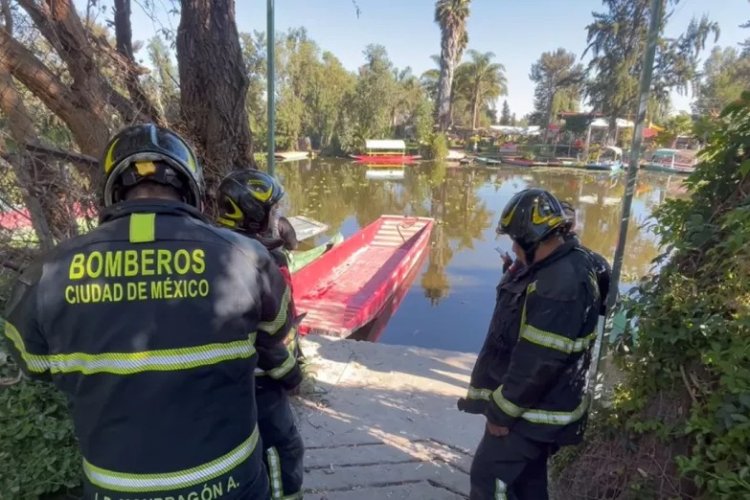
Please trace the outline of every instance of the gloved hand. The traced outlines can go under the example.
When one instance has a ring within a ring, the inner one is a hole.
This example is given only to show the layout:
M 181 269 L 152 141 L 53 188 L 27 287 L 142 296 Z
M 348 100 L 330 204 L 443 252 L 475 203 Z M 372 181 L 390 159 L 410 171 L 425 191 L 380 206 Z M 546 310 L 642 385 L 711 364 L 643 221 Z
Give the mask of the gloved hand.
M 468 407 L 468 400 L 465 398 L 459 398 L 457 401 L 457 407 L 459 411 L 467 411 Z

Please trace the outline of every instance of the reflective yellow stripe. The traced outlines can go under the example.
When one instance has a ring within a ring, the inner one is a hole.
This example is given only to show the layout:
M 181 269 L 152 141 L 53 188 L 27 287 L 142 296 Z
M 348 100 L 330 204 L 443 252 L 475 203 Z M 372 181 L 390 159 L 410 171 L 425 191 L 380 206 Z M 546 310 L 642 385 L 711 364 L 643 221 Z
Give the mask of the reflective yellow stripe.
M 286 323 L 290 298 L 290 291 L 289 287 L 286 287 L 284 292 L 276 318 L 272 321 L 268 322 L 262 322 L 258 325 L 258 329 L 262 330 L 272 335 L 276 334 L 284 325 Z
M 54 373 L 70 373 L 79 372 L 85 375 L 100 373 L 107 373 L 125 375 L 154 371 L 177 371 L 212 365 L 231 360 L 251 358 L 256 352 L 251 339 L 226 343 L 216 343 L 192 347 L 127 353 L 111 353 L 91 354 L 85 353 L 55 354 L 47 356 L 50 370 Z
M 495 486 L 495 493 L 494 500 L 507 500 L 506 491 L 507 493 L 507 487 L 505 483 L 500 479 L 496 479 Z
M 586 412 L 588 408 L 588 399 L 584 398 L 578 406 L 573 410 L 569 412 L 540 410 L 538 409 L 529 409 L 521 408 L 505 398 L 502 394 L 502 390 L 503 386 L 500 387 L 492 393 L 493 400 L 501 410 L 510 416 L 516 418 L 521 418 L 532 423 L 548 425 L 566 425 L 574 422 L 580 419 Z
M 528 324 L 523 324 L 521 331 L 521 338 L 542 347 L 554 349 L 569 354 L 581 352 L 585 351 L 596 337 L 596 331 L 584 337 L 572 340 L 567 337 L 538 329 Z
M 155 239 L 155 213 L 135 213 L 130 215 L 129 239 L 130 243 L 144 243 L 153 242 Z
M 502 394 L 502 385 L 492 393 L 492 397 L 494 401 L 501 410 L 512 417 L 516 418 L 520 416 L 524 413 L 524 409 L 516 405 L 510 401 L 505 398 Z
M 13 344 L 24 362 L 28 371 L 36 373 L 43 373 L 49 370 L 49 363 L 46 356 L 32 354 L 27 352 L 25 345 L 21 336 L 17 329 L 10 322 L 6 321 L 4 323 L 4 331 L 6 336 Z
M 266 450 L 269 472 L 271 494 L 271 498 L 275 500 L 283 498 L 284 495 L 283 490 L 283 485 L 281 473 L 281 467 L 279 455 L 277 450 L 275 447 L 271 447 Z
M 296 363 L 296 358 L 291 352 L 287 352 L 287 357 L 283 363 L 279 366 L 265 372 L 270 377 L 277 380 L 282 378 L 292 371 Z
M 137 493 L 141 492 L 148 493 L 184 489 L 211 480 L 228 473 L 246 461 L 252 454 L 256 447 L 259 436 L 257 424 L 250 437 L 237 447 L 226 454 L 208 463 L 184 470 L 166 473 L 144 474 L 134 474 L 118 472 L 96 467 L 84 459 L 83 464 L 84 473 L 91 483 L 102 488 L 118 492 Z
M 492 393 L 492 390 L 486 389 L 476 388 L 470 385 L 467 394 L 467 399 L 487 400 L 488 401 Z

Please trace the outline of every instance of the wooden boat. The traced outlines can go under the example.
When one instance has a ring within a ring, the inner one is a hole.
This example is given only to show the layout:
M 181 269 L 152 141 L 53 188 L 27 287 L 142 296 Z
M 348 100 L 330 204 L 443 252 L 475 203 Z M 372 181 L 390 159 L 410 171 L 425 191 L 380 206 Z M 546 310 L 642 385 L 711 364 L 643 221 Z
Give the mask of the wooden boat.
M 321 256 L 335 246 L 341 244 L 344 239 L 342 233 L 337 233 L 330 241 L 321 245 L 315 247 L 309 250 L 286 252 L 290 272 L 295 273 Z
M 372 342 L 378 342 L 391 318 L 398 310 L 401 304 L 411 288 L 416 278 L 420 273 L 422 265 L 428 256 L 429 251 L 422 254 L 422 256 L 410 272 L 399 285 L 376 318 L 372 321 L 356 331 L 350 338 L 356 340 L 364 340 Z
M 500 159 L 484 157 L 476 157 L 475 160 L 476 161 L 483 164 L 490 165 L 500 165 L 503 163 Z
M 421 155 L 406 155 L 406 143 L 402 140 L 366 140 L 366 152 L 363 154 L 354 154 L 349 156 L 360 162 L 373 164 L 374 163 L 384 163 L 388 164 L 401 163 L 410 163 L 415 161 L 421 159 Z
M 298 311 L 306 315 L 299 328 L 300 334 L 323 333 L 347 336 L 374 319 L 383 309 L 396 290 L 428 249 L 430 236 L 434 222 L 432 218 L 422 218 L 398 216 L 383 216 L 359 231 L 354 235 L 293 275 L 294 300 Z
M 622 148 L 611 146 L 604 147 L 597 160 L 586 163 L 585 168 L 589 170 L 615 171 L 623 168 L 622 153 L 623 155 Z
M 694 151 L 687 150 L 667 149 L 658 149 L 653 154 L 650 160 L 643 164 L 643 168 L 647 170 L 664 172 L 682 174 L 689 174 L 694 172 L 697 164 L 697 159 Z
M 296 216 L 288 217 L 288 220 L 294 229 L 298 241 L 302 241 L 319 235 L 327 231 L 329 227 L 328 225 L 305 216 L 298 215 Z

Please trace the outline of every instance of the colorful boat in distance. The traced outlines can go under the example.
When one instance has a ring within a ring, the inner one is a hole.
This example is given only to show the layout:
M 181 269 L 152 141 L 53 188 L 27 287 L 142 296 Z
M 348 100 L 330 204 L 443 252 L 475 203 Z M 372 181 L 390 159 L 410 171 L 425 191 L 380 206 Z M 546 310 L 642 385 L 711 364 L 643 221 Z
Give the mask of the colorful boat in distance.
M 643 164 L 643 168 L 647 170 L 683 174 L 689 174 L 695 171 L 697 163 L 696 152 L 691 150 L 665 149 L 657 149 L 649 160 Z
M 434 222 L 431 218 L 396 216 L 385 216 L 381 217 L 294 274 L 292 278 L 295 304 L 298 312 L 307 314 L 298 328 L 301 334 L 323 333 L 346 337 L 376 318 L 428 249 L 430 237 Z
M 406 155 L 406 143 L 402 140 L 366 140 L 366 152 L 363 154 L 350 155 L 350 157 L 360 162 L 372 164 L 376 163 L 395 164 L 411 163 L 422 158 L 420 155 Z
M 585 168 L 589 170 L 616 171 L 623 168 L 623 160 L 622 162 L 623 152 L 621 148 L 613 146 L 605 146 L 602 150 L 597 159 L 594 161 L 586 163 Z

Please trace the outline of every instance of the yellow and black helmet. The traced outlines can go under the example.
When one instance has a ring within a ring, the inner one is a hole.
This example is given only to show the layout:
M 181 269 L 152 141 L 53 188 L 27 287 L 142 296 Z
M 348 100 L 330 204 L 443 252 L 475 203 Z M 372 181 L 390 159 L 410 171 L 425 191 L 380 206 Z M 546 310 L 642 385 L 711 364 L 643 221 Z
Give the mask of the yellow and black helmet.
M 106 180 L 104 191 L 104 205 L 109 206 L 123 200 L 125 191 L 140 182 L 149 181 L 171 186 L 181 193 L 184 202 L 201 209 L 204 188 L 203 171 L 193 151 L 184 139 L 174 132 L 149 123 L 126 127 L 113 137 L 106 148 L 102 164 Z
M 514 195 L 504 208 L 496 232 L 507 235 L 513 240 L 528 254 L 532 254 L 541 242 L 557 231 L 564 229 L 567 223 L 567 218 L 563 207 L 558 199 L 547 191 L 541 189 L 533 188 L 524 190 Z
M 219 213 L 218 223 L 228 228 L 243 230 L 255 234 L 264 233 L 268 228 L 272 209 L 283 197 L 285 192 L 281 184 L 273 177 L 264 172 L 252 169 L 234 171 L 226 176 L 220 184 L 217 197 Z

